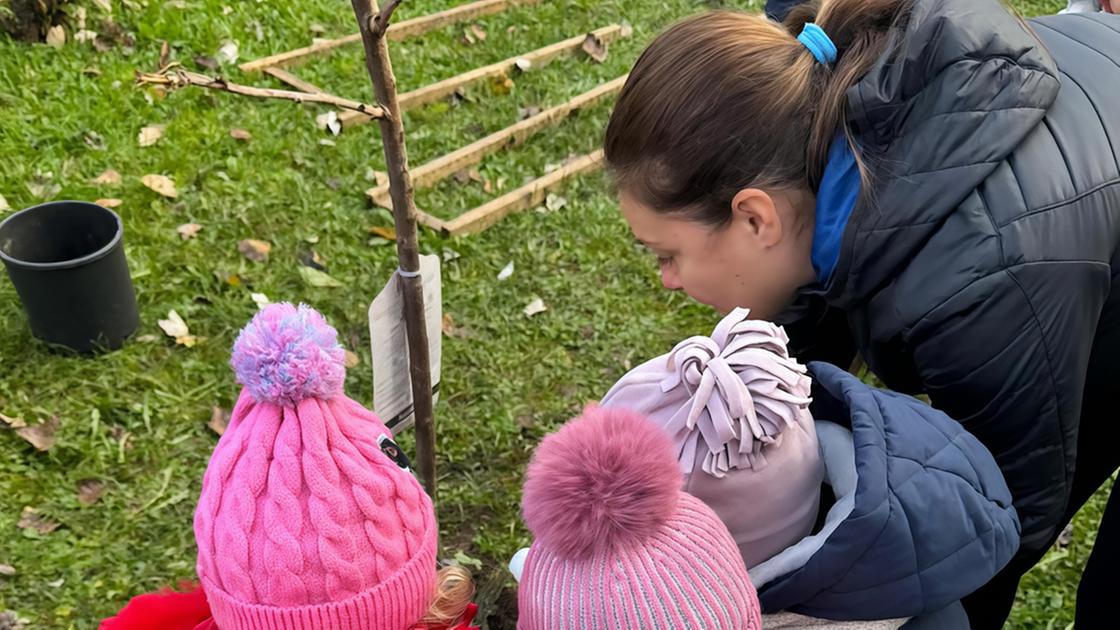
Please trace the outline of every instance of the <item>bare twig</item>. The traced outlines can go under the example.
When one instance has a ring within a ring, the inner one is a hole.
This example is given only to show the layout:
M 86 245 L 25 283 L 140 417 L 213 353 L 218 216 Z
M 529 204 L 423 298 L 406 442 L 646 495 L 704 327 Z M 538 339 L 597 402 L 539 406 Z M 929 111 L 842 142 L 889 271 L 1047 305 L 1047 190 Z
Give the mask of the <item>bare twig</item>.
M 385 34 L 393 14 L 397 7 L 401 4 L 401 0 L 390 0 L 373 19 L 369 27 L 371 35 L 378 39 L 382 38 Z
M 382 108 L 328 94 L 303 92 L 246 86 L 230 82 L 220 77 L 211 77 L 182 69 L 174 62 L 153 73 L 136 72 L 136 81 L 138 85 L 159 85 L 174 89 L 190 86 L 202 87 L 252 97 L 282 99 L 303 103 L 307 102 L 326 104 L 357 112 L 376 118 L 383 118 L 385 114 Z
M 409 366 L 415 415 L 417 468 L 422 483 L 434 503 L 436 498 L 434 415 L 429 350 L 423 292 L 423 279 L 419 272 L 419 257 L 416 221 L 417 217 L 408 165 L 406 145 L 396 87 L 388 49 L 388 38 L 374 33 L 373 28 L 387 29 L 389 18 L 399 0 L 390 0 L 385 12 L 380 12 L 375 0 L 351 0 L 364 45 L 367 69 L 373 85 L 376 100 L 381 103 L 387 114 L 379 120 L 382 143 L 390 182 L 394 221 L 397 233 L 397 247 L 409 356 Z M 384 19 L 373 20 L 374 15 Z

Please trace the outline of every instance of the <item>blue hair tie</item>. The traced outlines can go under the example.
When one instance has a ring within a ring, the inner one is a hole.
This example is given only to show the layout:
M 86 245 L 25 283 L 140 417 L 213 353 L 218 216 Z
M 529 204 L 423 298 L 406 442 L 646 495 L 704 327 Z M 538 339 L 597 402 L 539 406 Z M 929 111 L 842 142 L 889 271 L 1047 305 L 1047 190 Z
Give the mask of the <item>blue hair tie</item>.
M 797 38 L 812 54 L 819 63 L 827 65 L 836 61 L 837 57 L 837 49 L 835 45 L 825 32 L 817 24 L 809 22 L 805 24 L 801 33 Z

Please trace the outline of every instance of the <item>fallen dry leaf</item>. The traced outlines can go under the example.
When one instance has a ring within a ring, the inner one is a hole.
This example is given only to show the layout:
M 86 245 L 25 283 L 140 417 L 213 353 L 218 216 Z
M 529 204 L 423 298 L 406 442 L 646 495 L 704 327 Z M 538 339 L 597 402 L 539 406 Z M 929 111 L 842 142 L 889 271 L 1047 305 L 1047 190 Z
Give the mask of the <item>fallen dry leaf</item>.
M 46 174 L 36 175 L 32 181 L 26 183 L 26 187 L 31 194 L 36 197 L 42 199 L 47 199 L 56 196 L 61 190 L 61 186 L 50 179 L 54 176 L 47 172 Z
M 471 24 L 470 30 L 478 41 L 485 41 L 487 37 L 487 33 L 485 31 L 480 25 L 476 24 Z
M 332 110 L 326 113 L 316 116 L 316 126 L 321 129 L 325 130 L 336 136 L 340 134 L 342 127 L 336 112 Z
M 202 228 L 201 224 L 193 223 L 179 225 L 176 229 L 182 240 L 188 240 L 195 236 Z
M 92 130 L 88 130 L 83 133 L 83 142 L 91 149 L 95 151 L 105 151 L 107 148 L 104 138 L 98 133 Z
M 255 292 L 250 294 L 252 301 L 257 305 L 259 309 L 262 309 L 270 304 L 270 300 L 266 295 L 262 293 L 257 293 Z
M 142 343 L 152 343 L 158 341 L 159 337 L 155 335 L 151 334 L 144 334 L 136 338 L 136 341 Z
M 29 507 L 24 507 L 17 525 L 20 529 L 31 529 L 43 535 L 51 533 L 59 527 L 60 523 L 52 521 L 40 515 L 36 509 Z
M 84 479 L 79 482 L 77 492 L 78 501 L 82 504 L 88 506 L 97 503 L 105 489 L 105 483 L 97 479 Z
M 1074 534 L 1073 527 L 1073 523 L 1068 523 L 1056 540 L 1056 545 L 1060 548 L 1068 547 L 1073 540 Z
M 46 422 L 36 425 L 28 425 L 20 418 L 13 418 L 0 414 L 0 418 L 12 428 L 17 435 L 30 444 L 37 450 L 43 452 L 50 450 L 55 445 L 55 434 L 60 426 L 60 420 L 56 415 Z
M 107 169 L 91 181 L 95 185 L 101 185 L 114 186 L 121 183 L 121 177 L 120 173 L 112 169 Z
M 112 11 L 111 0 L 93 0 L 96 5 L 103 11 L 107 13 L 111 13 Z
M 194 58 L 194 63 L 204 69 L 214 72 L 220 69 L 220 63 L 212 57 L 199 55 Z
M 238 128 L 231 128 L 229 132 L 230 136 L 235 139 L 245 141 L 251 140 L 252 136 L 250 132 L 244 129 Z
M 532 117 L 539 115 L 542 111 L 540 107 L 535 105 L 531 105 L 524 108 L 519 108 L 519 120 L 525 120 Z
M 168 40 L 164 40 L 161 45 L 159 57 L 159 67 L 162 68 L 166 67 L 168 64 L 170 56 L 170 48 Z
M 532 66 L 532 62 L 528 59 L 523 58 L 519 58 L 514 61 L 516 67 L 522 72 L 527 72 Z
M 177 198 L 178 194 L 173 181 L 168 177 L 158 174 L 149 174 L 141 177 L 141 183 L 148 188 L 162 196 L 170 198 Z
M 500 282 L 506 280 L 512 276 L 514 272 L 514 263 L 511 261 L 501 270 L 497 276 L 497 278 Z
M 169 311 L 167 319 L 159 320 L 157 325 L 169 336 L 175 338 L 185 336 L 189 334 L 189 329 L 187 325 L 180 315 L 173 309 Z
M 449 337 L 456 338 L 468 338 L 472 336 L 471 332 L 468 328 L 458 326 L 450 313 L 445 313 L 442 319 L 441 325 L 443 334 Z
M 582 45 L 582 50 L 592 59 L 597 63 L 602 63 L 606 60 L 608 52 L 607 44 L 599 38 L 593 34 L 588 34 L 585 39 Z
M 347 369 L 353 368 L 359 365 L 361 361 L 359 356 L 355 353 L 346 348 L 345 352 L 344 365 Z
M 239 55 L 239 48 L 237 42 L 233 41 L 226 41 L 219 49 L 215 56 L 218 61 L 224 64 L 231 64 L 236 63 Z
M 99 34 L 95 31 L 83 29 L 76 32 L 74 37 L 75 41 L 83 43 L 91 43 L 95 41 L 98 35 Z M 97 71 L 97 75 L 100 75 L 100 71 Z
M 253 261 L 262 263 L 267 262 L 271 248 L 271 244 L 265 241 L 254 239 L 243 239 L 238 245 L 238 251 L 246 258 Z
M 0 576 L 9 577 L 14 577 L 17 573 L 16 569 L 13 566 L 5 564 L 0 564 Z
M 526 317 L 532 317 L 540 313 L 547 311 L 548 309 L 542 299 L 536 298 L 526 306 L 523 311 Z
M 323 259 L 315 250 L 309 249 L 299 254 L 299 260 L 302 265 L 323 271 L 326 271 Z
M 512 91 L 515 85 L 513 81 L 508 76 L 503 73 L 495 77 L 491 81 L 491 91 L 493 94 L 498 96 L 507 95 Z
M 493 183 L 488 179 L 483 182 L 483 191 L 486 193 L 492 193 L 493 189 Z
M 118 207 L 124 202 L 120 199 L 114 198 L 103 198 L 95 201 L 96 204 L 105 208 L 113 209 Z
M 178 313 L 173 309 L 168 312 L 168 319 L 158 320 L 159 327 L 163 330 L 166 335 L 175 339 L 176 344 L 188 347 L 192 347 L 201 339 L 190 334 L 188 326 Z
M 368 233 L 385 239 L 390 241 L 394 241 L 398 238 L 394 227 L 373 226 L 366 229 Z
M 142 147 L 147 147 L 155 145 L 163 135 L 166 125 L 152 125 L 141 128 L 138 136 L 138 144 Z
M 10 210 L 11 208 L 9 204 L 4 196 L 0 194 L 0 212 L 4 212 Z
M 219 436 L 222 436 L 227 429 L 230 418 L 230 412 L 219 406 L 212 407 L 212 414 L 207 426 Z
M 66 40 L 66 36 L 65 29 L 60 25 L 55 25 L 48 29 L 45 40 L 48 45 L 56 49 L 61 49 L 64 47 Z
M 301 266 L 299 270 L 300 275 L 305 282 L 312 287 L 325 288 L 334 288 L 343 287 L 342 283 L 320 270 L 309 267 Z
M 563 208 L 567 205 L 567 200 L 563 197 L 550 192 L 546 198 L 546 208 L 550 211 L 556 211 Z
M 476 43 L 476 39 L 468 29 L 464 29 L 463 34 L 463 41 L 468 45 L 472 45 Z

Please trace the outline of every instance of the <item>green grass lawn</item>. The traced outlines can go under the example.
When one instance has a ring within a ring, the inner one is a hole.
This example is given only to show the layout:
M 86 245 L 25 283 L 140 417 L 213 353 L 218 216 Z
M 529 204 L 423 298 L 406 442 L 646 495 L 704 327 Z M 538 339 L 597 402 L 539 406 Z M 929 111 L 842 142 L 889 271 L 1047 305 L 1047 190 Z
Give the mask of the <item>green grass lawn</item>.
M 234 39 L 244 60 L 309 44 L 318 31 L 329 37 L 354 31 L 349 3 L 327 0 L 279 3 L 190 0 L 181 3 L 113 2 L 116 19 L 136 36 L 135 49 L 101 52 L 71 39 L 61 50 L 0 40 L 0 193 L 13 209 L 51 198 L 118 198 L 146 338 L 94 359 L 60 356 L 33 341 L 11 284 L 0 280 L 0 413 L 33 423 L 59 417 L 56 445 L 39 453 L 9 430 L 0 432 L 0 564 L 13 566 L 15 575 L 0 577 L 0 610 L 14 610 L 35 628 L 89 628 L 132 595 L 193 575 L 195 554 L 191 519 L 203 471 L 217 436 L 206 427 L 214 406 L 230 407 L 238 391 L 226 362 L 235 333 L 257 310 L 250 293 L 311 304 L 323 312 L 362 362 L 348 373 L 347 393 L 366 404 L 372 397 L 366 309 L 397 263 L 392 245 L 371 243 L 367 227 L 391 224 L 385 212 L 369 209 L 363 195 L 370 169 L 384 169 L 376 126 L 359 127 L 329 139 L 313 122 L 325 108 L 191 90 L 164 95 L 132 87 L 133 70 L 154 70 L 162 40 L 187 67 Z M 513 592 L 504 568 L 510 555 L 530 540 L 517 515 L 522 468 L 541 437 L 599 395 L 631 365 L 716 322 L 715 314 L 659 287 L 652 259 L 633 245 L 601 175 L 572 181 L 560 211 L 521 213 L 474 237 L 446 241 L 425 232 L 421 250 L 444 255 L 444 307 L 460 330 L 444 340 L 443 395 L 437 410 L 442 541 L 447 557 L 460 552 L 481 561 L 479 600 L 492 628 L 507 627 Z M 625 71 L 651 36 L 673 19 L 707 8 L 690 0 L 553 0 L 477 20 L 488 38 L 472 45 L 463 42 L 463 24 L 391 45 L 399 83 L 406 90 L 624 19 L 634 26 L 633 38 L 613 44 L 603 65 L 578 54 L 514 78 L 515 88 L 505 96 L 482 84 L 456 103 L 438 103 L 405 116 L 411 162 L 417 165 L 516 121 L 520 107 L 555 105 Z M 1098 499 L 1077 520 L 1071 544 L 1050 554 L 1026 580 L 1014 618 L 1015 627 L 1064 628 L 1071 622 L 1077 575 L 1087 554 L 1103 501 Z M 507 191 L 571 154 L 596 147 L 609 108 L 591 108 L 515 150 L 503 151 L 480 165 L 482 178 Z M 299 75 L 350 98 L 371 100 L 360 45 L 299 68 Z M 480 183 L 451 181 L 417 195 L 418 206 L 440 216 L 453 216 L 489 198 Z M 299 277 L 300 257 L 313 248 L 342 288 L 310 288 Z M 175 345 L 156 325 L 173 308 L 204 341 L 191 348 Z M 176 200 L 162 199 L 139 183 L 149 172 L 172 177 L 180 193 Z M 248 237 L 273 245 L 267 263 L 249 262 L 237 252 L 237 243 Z M 408 0 L 396 15 L 402 20 L 448 7 L 449 0 Z M 44 535 L 16 525 L 27 506 L 60 527 Z M 89 478 L 104 483 L 104 494 L 93 506 L 78 501 L 78 485 Z M 146 125 L 167 125 L 157 145 L 140 148 L 136 135 Z M 124 180 L 116 187 L 90 184 L 105 168 L 119 171 Z M 230 64 L 222 72 L 234 80 L 274 86 L 266 77 L 245 77 Z M 1059 2 L 1017 3 L 1027 13 L 1054 12 Z M 539 296 L 549 311 L 528 320 L 521 309 Z M 192 240 L 182 241 L 175 228 L 189 222 L 204 226 Z M 516 272 L 502 283 L 495 276 L 510 261 Z M 248 143 L 230 137 L 230 127 L 251 132 Z M 88 21 L 100 15 L 91 3 Z

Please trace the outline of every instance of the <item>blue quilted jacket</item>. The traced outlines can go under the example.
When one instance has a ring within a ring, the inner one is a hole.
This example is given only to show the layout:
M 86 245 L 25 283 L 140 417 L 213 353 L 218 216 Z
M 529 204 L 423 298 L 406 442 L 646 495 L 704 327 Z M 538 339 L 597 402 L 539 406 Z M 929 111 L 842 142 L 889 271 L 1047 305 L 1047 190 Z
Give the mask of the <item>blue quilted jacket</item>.
M 1009 561 L 1019 547 L 1020 525 L 1006 484 L 990 452 L 954 420 L 914 398 L 873 388 L 830 364 L 816 363 L 809 365 L 814 381 L 813 415 L 816 420 L 828 479 L 836 499 L 818 532 L 750 571 L 765 612 L 788 610 L 813 617 L 838 620 L 909 618 L 941 610 L 983 585 Z

